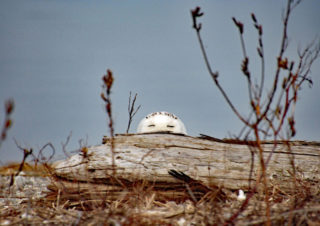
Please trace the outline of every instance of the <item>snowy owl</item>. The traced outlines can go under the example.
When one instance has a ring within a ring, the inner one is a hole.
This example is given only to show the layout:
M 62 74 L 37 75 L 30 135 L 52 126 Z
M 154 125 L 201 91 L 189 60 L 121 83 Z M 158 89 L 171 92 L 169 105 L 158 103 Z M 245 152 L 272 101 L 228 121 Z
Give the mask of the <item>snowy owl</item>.
M 148 115 L 140 121 L 139 125 L 138 126 L 137 133 L 162 132 L 171 132 L 176 133 L 187 134 L 186 129 L 183 123 L 178 117 L 173 114 L 166 112 L 162 111 L 164 112 L 155 112 Z

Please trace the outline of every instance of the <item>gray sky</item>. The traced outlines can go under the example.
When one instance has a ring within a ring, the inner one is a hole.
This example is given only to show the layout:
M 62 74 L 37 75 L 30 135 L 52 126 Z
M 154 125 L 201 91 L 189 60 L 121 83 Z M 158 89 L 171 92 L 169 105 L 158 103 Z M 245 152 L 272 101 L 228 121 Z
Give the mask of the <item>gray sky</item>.
M 79 148 L 79 139 L 86 139 L 88 145 L 100 144 L 103 136 L 108 134 L 106 115 L 100 95 L 102 82 L 101 78 L 108 67 L 113 71 L 115 78 L 112 96 L 116 133 L 125 133 L 128 119 L 127 109 L 129 92 L 138 93 L 137 103 L 143 105 L 132 125 L 131 132 L 135 131 L 138 123 L 146 114 L 156 111 L 169 111 L 179 116 L 185 124 L 189 134 L 195 136 L 202 133 L 221 138 L 238 133 L 242 125 L 224 101 L 206 70 L 194 30 L 191 27 L 190 9 L 201 6 L 206 15 L 201 20 L 203 24 L 202 35 L 214 70 L 218 70 L 220 75 L 219 79 L 232 100 L 242 113 L 246 113 L 248 109 L 248 97 L 245 79 L 240 70 L 242 56 L 239 35 L 231 19 L 233 16 L 245 23 L 245 35 L 252 72 L 259 76 L 259 63 L 256 52 L 257 34 L 252 25 L 250 13 L 254 12 L 263 26 L 268 82 L 273 76 L 281 39 L 281 14 L 287 2 L 278 0 L 260 1 L 255 0 L 203 1 L 93 1 L 75 0 L 71 1 L 57 0 L 46 1 L 34 0 L 0 0 L 0 118 L 2 126 L 4 114 L 4 101 L 9 98 L 13 98 L 15 102 L 15 110 L 13 116 L 14 124 L 0 150 L 0 163 L 20 160 L 23 156 L 14 143 L 13 137 L 24 147 L 32 148 L 36 151 L 48 142 L 52 142 L 58 152 L 56 156 L 62 158 L 61 145 L 72 130 L 72 137 L 67 149 L 71 151 Z M 320 64 L 319 59 L 312 67 L 313 88 L 304 87 L 300 94 L 296 112 L 298 133 L 295 139 L 320 140 Z M 318 1 L 305 0 L 293 13 L 289 25 L 290 46 L 285 55 L 292 60 L 297 59 L 297 47 L 302 47 L 320 35 L 320 5 Z

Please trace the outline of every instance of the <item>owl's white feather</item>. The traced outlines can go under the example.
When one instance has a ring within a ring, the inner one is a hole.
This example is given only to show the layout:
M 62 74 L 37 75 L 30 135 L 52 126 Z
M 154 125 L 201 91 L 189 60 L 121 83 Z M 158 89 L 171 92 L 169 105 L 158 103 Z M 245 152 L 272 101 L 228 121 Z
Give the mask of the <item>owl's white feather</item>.
M 178 117 L 171 113 L 166 112 L 162 111 L 164 112 L 155 112 L 148 115 L 143 119 L 140 122 L 138 126 L 137 133 L 141 133 L 160 132 L 169 132 L 176 133 L 187 134 L 185 126 L 183 123 Z

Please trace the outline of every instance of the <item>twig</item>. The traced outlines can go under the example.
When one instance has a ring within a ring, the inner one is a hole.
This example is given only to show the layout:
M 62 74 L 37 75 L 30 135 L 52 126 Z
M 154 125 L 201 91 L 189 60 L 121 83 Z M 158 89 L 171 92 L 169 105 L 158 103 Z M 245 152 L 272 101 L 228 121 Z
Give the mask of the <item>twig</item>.
M 129 119 L 127 128 L 126 133 L 129 133 L 130 128 L 133 118 L 138 111 L 140 109 L 141 105 L 138 106 L 136 110 L 135 108 L 135 104 L 137 96 L 137 92 L 135 95 L 131 103 L 131 91 L 130 91 L 128 107 Z
M 14 140 L 18 148 L 22 150 L 23 152 L 23 158 L 19 166 L 18 171 L 14 174 L 11 175 L 11 177 L 9 187 L 11 187 L 14 183 L 14 178 L 18 176 L 23 169 L 24 165 L 26 160 L 29 155 L 32 155 L 33 150 L 32 149 L 28 149 L 20 147 L 16 141 Z
M 299 4 L 300 1 L 296 2 L 296 5 L 291 5 L 295 2 L 292 0 L 288 0 L 284 19 L 283 20 L 283 26 L 282 39 L 280 47 L 280 52 L 278 56 L 278 61 L 276 73 L 274 78 L 274 82 L 273 87 L 271 92 L 268 96 L 269 99 L 264 111 L 263 112 L 257 121 L 257 123 L 263 120 L 269 111 L 270 107 L 273 102 L 273 99 L 275 95 L 275 93 L 277 89 L 280 72 L 280 70 L 286 66 L 282 64 L 286 62 L 286 61 L 287 60 L 283 59 L 283 55 L 288 45 L 288 41 L 287 32 L 289 18 L 291 11 L 295 6 Z
M 237 20 L 233 17 L 232 19 L 239 31 L 239 33 L 241 44 L 243 55 L 244 58 L 242 62 L 241 69 L 244 74 L 247 78 L 248 84 L 248 91 L 250 103 L 252 103 L 253 99 L 252 98 L 252 89 L 251 74 L 249 70 L 249 59 L 246 52 L 245 42 L 243 36 L 244 31 L 244 27 L 243 23 Z
M 62 149 L 62 150 L 67 157 L 71 157 L 70 156 L 67 151 L 66 148 L 70 140 L 72 135 L 72 131 L 70 131 L 70 132 L 65 142 L 66 143 L 62 143 L 61 141 Z
M 258 32 L 258 36 L 259 38 L 257 50 L 259 56 L 261 60 L 261 78 L 260 83 L 258 96 L 258 100 L 261 100 L 263 90 L 264 86 L 265 71 L 265 67 L 264 52 L 262 36 L 263 36 L 263 29 L 261 24 L 259 24 L 256 18 L 255 14 L 252 13 L 251 16 L 254 23 L 254 26 Z
M 42 164 L 43 162 L 47 163 L 52 159 L 55 154 L 55 149 L 52 143 L 48 142 L 50 143 L 45 144 L 39 151 L 37 159 L 40 160 L 41 160 Z M 51 155 L 47 158 L 44 156 L 42 152 L 48 147 L 50 147 L 52 151 Z
M 200 14 L 200 7 L 197 7 L 193 10 L 191 10 L 191 13 L 193 21 L 193 27 L 196 31 L 197 37 L 200 45 L 201 51 L 205 61 L 206 66 L 210 75 L 214 81 L 219 90 L 232 110 L 237 116 L 244 124 L 249 125 L 249 124 L 241 115 L 234 106 L 222 87 L 220 85 L 218 79 L 218 72 L 213 72 L 210 65 L 203 43 L 200 33 L 200 31 L 202 26 L 200 22 L 198 25 L 197 20 L 197 18 L 202 16 L 203 15 L 202 11 Z

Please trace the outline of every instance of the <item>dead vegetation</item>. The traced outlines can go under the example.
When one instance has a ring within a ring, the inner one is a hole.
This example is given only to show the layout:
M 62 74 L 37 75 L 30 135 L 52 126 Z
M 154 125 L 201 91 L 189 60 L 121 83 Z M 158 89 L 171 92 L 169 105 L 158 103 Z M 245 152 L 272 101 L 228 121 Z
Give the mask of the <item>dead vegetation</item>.
M 177 181 L 168 187 L 149 180 L 123 180 L 117 168 L 117 153 L 114 144 L 114 133 L 110 93 L 114 77 L 109 69 L 103 79 L 105 91 L 101 96 L 106 105 L 111 143 L 111 155 L 110 168 L 105 170 L 105 177 L 109 178 L 107 190 L 104 181 L 67 180 L 58 176 L 50 162 L 56 150 L 50 143 L 43 146 L 36 156 L 34 150 L 16 146 L 23 151 L 24 158 L 21 163 L 0 167 L 0 225 L 35 225 L 40 224 L 59 225 L 63 224 L 78 225 L 245 225 L 320 225 L 320 181 L 305 177 L 296 165 L 295 155 L 292 151 L 290 139 L 296 135 L 294 112 L 300 89 L 304 83 L 312 84 L 312 80 L 308 76 L 312 64 L 318 57 L 320 48 L 318 42 L 314 42 L 298 53 L 298 62 L 294 61 L 285 56 L 288 40 L 287 29 L 289 17 L 300 1 L 288 0 L 283 20 L 283 31 L 279 54 L 276 58 L 276 68 L 270 93 L 263 95 L 265 76 L 263 30 L 255 15 L 251 15 L 258 37 L 257 53 L 261 63 L 260 84 L 252 84 L 254 74 L 250 70 L 249 61 L 243 36 L 245 25 L 233 17 L 235 24 L 239 31 L 243 58 L 241 65 L 241 70 L 247 80 L 250 111 L 247 116 L 241 115 L 218 81 L 219 73 L 212 71 L 200 33 L 202 26 L 197 20 L 203 15 L 199 6 L 191 11 L 193 26 L 196 32 L 208 71 L 214 82 L 231 109 L 244 124 L 244 128 L 234 140 L 224 141 L 236 144 L 246 144 L 249 149 L 250 163 L 247 180 L 250 188 L 246 190 L 246 197 L 239 199 L 238 188 L 228 188 L 211 184 L 206 184 L 181 170 L 167 169 L 167 177 Z M 270 180 L 268 172 L 279 144 L 286 145 L 289 152 L 288 156 L 291 166 L 286 172 L 291 178 L 291 189 L 282 189 L 283 179 L 275 173 Z M 6 117 L 1 136 L 0 147 L 12 123 L 10 116 L 13 109 L 13 101 L 6 103 Z M 84 165 L 89 165 L 91 152 L 88 147 L 84 146 L 79 149 Z M 135 96 L 130 107 L 131 97 L 129 101 L 129 121 L 127 132 L 129 131 L 132 119 L 139 107 L 134 110 Z M 265 143 L 274 145 L 268 153 L 264 147 Z M 217 141 L 217 139 L 205 135 L 205 139 Z M 99 170 L 99 166 L 94 169 L 87 168 L 89 172 Z M 64 152 L 69 139 L 63 147 Z M 265 142 L 266 137 L 272 141 Z M 301 145 L 308 145 L 307 141 Z M 259 173 L 254 173 L 257 168 Z M 45 156 L 45 150 L 49 150 Z
M 296 135 L 295 120 L 295 109 L 300 92 L 303 84 L 308 83 L 312 86 L 312 79 L 308 76 L 313 62 L 318 58 L 320 50 L 320 41 L 316 40 L 307 45 L 303 50 L 298 50 L 298 59 L 296 63 L 293 57 L 286 57 L 286 51 L 289 45 L 288 32 L 288 22 L 294 9 L 301 3 L 301 0 L 288 0 L 286 8 L 283 12 L 281 42 L 278 54 L 276 60 L 275 72 L 272 79 L 272 87 L 264 95 L 265 85 L 265 61 L 263 37 L 263 26 L 259 23 L 257 18 L 254 13 L 251 13 L 251 18 L 258 35 L 257 54 L 260 61 L 261 68 L 260 72 L 256 73 L 252 72 L 250 68 L 250 58 L 247 53 L 246 43 L 244 38 L 245 26 L 242 22 L 233 17 L 232 19 L 239 32 L 241 49 L 243 54 L 243 59 L 241 65 L 241 71 L 247 83 L 248 91 L 248 103 L 250 107 L 247 115 L 240 113 L 236 106 L 232 101 L 219 81 L 219 72 L 213 70 L 201 35 L 202 25 L 199 20 L 204 14 L 199 6 L 190 11 L 193 23 L 193 27 L 196 33 L 206 67 L 216 86 L 231 109 L 244 126 L 237 138 L 238 139 L 246 142 L 250 142 L 254 141 L 255 145 L 251 149 L 251 166 L 249 180 L 250 181 L 252 177 L 252 171 L 254 167 L 255 158 L 259 159 L 260 174 L 251 189 L 250 194 L 257 192 L 260 185 L 263 185 L 266 225 L 271 225 L 271 209 L 269 185 L 269 180 L 267 176 L 268 166 L 280 139 L 281 140 L 287 142 L 288 151 L 291 151 L 290 140 Z M 254 195 L 249 195 L 240 207 L 226 222 L 230 224 L 236 222 L 239 216 L 246 210 L 250 200 Z M 297 178 L 295 162 L 295 156 L 292 154 L 287 156 L 291 164 L 291 174 L 294 184 L 293 191 L 297 190 Z M 265 151 L 262 145 L 262 141 L 267 138 L 273 140 L 274 147 L 267 157 L 263 157 Z M 295 201 L 291 209 L 296 209 Z M 289 218 L 289 225 L 293 219 Z
M 119 225 L 210 225 L 214 224 L 218 225 L 229 224 L 225 221 L 241 208 L 243 202 L 238 200 L 236 191 L 224 189 L 226 195 L 224 199 L 216 199 L 214 194 L 210 192 L 195 202 L 192 198 L 183 200 L 166 199 L 157 200 L 157 191 L 148 183 L 139 183 L 131 185 L 131 189 L 123 189 L 115 199 L 105 193 L 99 192 L 98 184 L 88 183 L 88 189 L 91 199 L 84 198 L 84 193 L 79 190 L 67 199 L 62 197 L 62 190 L 50 195 L 43 185 L 50 183 L 50 176 L 36 182 L 31 175 L 43 175 L 48 174 L 40 169 L 47 169 L 38 167 L 36 172 L 24 174 L 25 180 L 19 189 L 20 178 L 11 188 L 9 184 L 11 176 L 1 175 L 0 225 L 49 224 L 72 224 L 89 225 L 96 224 Z M 274 180 L 268 195 L 270 207 L 270 222 L 274 225 L 317 225 L 320 221 L 320 181 L 312 181 L 297 177 L 297 184 L 296 189 L 289 192 L 279 189 L 280 180 Z M 265 217 L 265 195 L 262 188 L 257 190 L 246 207 L 237 218 L 236 225 L 260 225 L 265 223 L 269 220 Z M 1 168 L 1 173 L 6 172 L 5 166 Z M 186 188 L 186 197 L 188 197 L 188 192 Z M 10 166 L 10 170 L 15 167 Z

